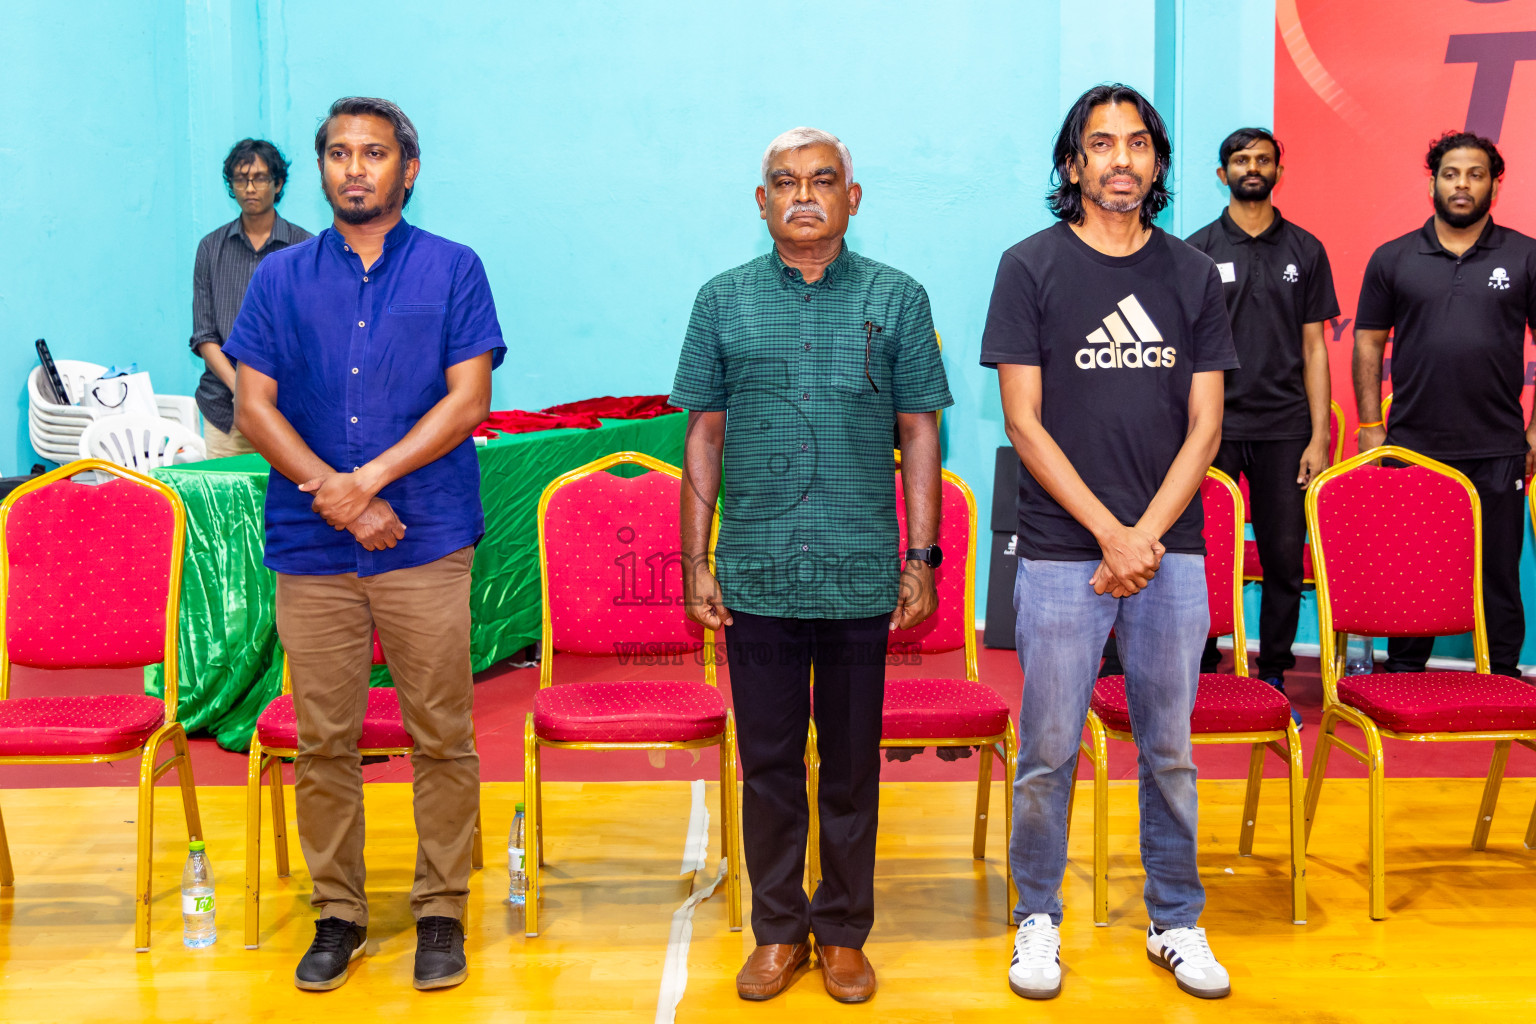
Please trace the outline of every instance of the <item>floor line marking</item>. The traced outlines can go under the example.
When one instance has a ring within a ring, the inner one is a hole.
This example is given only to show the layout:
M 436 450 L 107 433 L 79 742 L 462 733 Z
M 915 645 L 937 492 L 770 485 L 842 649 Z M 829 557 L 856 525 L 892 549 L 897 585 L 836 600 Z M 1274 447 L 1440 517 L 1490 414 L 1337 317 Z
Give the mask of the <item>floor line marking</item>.
M 697 905 L 712 895 L 725 877 L 727 866 L 722 858 L 714 879 L 704 888 L 693 892 L 672 915 L 669 936 L 658 997 L 655 1024 L 673 1024 L 677 1007 L 686 989 L 688 974 L 688 954 L 693 928 L 692 920 Z M 692 799 L 688 830 L 681 873 L 696 875 L 707 866 L 710 815 L 705 797 L 705 782 L 701 779 L 691 783 Z

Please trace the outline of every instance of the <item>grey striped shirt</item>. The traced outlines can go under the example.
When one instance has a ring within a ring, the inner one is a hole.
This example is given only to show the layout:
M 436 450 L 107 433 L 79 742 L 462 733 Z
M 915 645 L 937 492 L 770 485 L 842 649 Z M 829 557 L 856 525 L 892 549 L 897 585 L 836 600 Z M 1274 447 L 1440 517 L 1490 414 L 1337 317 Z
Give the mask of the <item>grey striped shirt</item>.
M 199 346 L 209 341 L 222 345 L 228 336 L 255 268 L 266 255 L 312 237 L 309 232 L 277 215 L 269 238 L 259 251 L 254 251 L 242 230 L 240 217 L 206 235 L 199 243 L 194 266 L 193 299 L 193 333 L 190 340 L 191 351 L 200 356 Z M 211 369 L 205 369 L 195 393 L 197 403 L 206 421 L 226 433 L 233 427 L 233 395 Z

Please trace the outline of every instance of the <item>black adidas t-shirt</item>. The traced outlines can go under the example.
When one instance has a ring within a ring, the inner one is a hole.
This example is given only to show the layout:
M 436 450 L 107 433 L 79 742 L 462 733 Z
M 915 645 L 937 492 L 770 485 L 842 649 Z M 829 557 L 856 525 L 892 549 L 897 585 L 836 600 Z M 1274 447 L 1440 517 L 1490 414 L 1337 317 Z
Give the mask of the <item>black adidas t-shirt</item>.
M 992 368 L 1001 363 L 1041 366 L 1043 424 L 1089 488 L 1124 525 L 1135 525 L 1160 487 L 1187 435 L 1189 393 L 1194 372 L 1235 370 L 1238 364 L 1217 268 L 1208 256 L 1157 228 L 1142 249 L 1126 258 L 1104 255 L 1080 240 L 1067 223 L 1061 222 L 1020 242 L 1003 254 L 993 291 L 982 344 L 981 363 Z M 1030 559 L 1083 561 L 1102 557 L 1093 535 L 1062 508 L 1028 472 L 1022 472 L 1019 491 L 1019 554 Z M 1202 510 L 1194 500 L 1161 539 L 1168 552 L 1204 554 Z

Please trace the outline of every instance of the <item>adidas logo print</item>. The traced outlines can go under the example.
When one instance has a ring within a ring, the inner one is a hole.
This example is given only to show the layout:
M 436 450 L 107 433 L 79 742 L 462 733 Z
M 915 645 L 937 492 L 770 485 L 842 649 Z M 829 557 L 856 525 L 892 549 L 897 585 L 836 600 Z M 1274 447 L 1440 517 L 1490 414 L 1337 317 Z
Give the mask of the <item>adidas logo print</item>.
M 1160 344 L 1164 339 L 1133 293 L 1117 303 L 1118 310 L 1103 318 L 1104 328 L 1096 329 L 1085 337 L 1088 345 L 1075 352 L 1075 364 L 1081 369 L 1108 368 L 1161 368 L 1174 366 L 1177 349 Z

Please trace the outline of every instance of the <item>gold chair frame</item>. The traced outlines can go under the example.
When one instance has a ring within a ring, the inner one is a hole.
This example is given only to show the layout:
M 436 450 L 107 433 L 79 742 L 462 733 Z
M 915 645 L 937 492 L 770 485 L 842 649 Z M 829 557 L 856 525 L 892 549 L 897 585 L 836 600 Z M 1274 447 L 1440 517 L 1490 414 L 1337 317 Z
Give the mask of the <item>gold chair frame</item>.
M 719 746 L 722 851 L 726 861 L 726 901 L 730 931 L 742 930 L 741 899 L 740 800 L 737 783 L 736 735 L 733 710 L 727 706 L 724 731 L 716 735 L 686 742 L 567 742 L 546 740 L 536 735 L 533 711 L 526 715 L 524 743 L 526 904 L 525 909 L 525 934 L 537 937 L 541 888 L 540 869 L 544 863 L 541 752 L 544 747 L 579 750 L 679 750 Z M 682 480 L 681 469 L 640 452 L 626 451 L 606 455 L 557 477 L 542 491 L 537 510 L 541 592 L 541 631 L 540 690 L 553 685 L 554 640 L 550 603 L 550 574 L 545 523 L 548 506 L 559 489 L 616 465 L 635 465 Z M 716 647 L 713 630 L 706 630 L 703 648 L 705 683 L 716 687 Z M 710 562 L 713 569 L 713 543 L 719 518 L 712 527 Z
M 92 470 L 145 486 L 166 500 L 173 514 L 163 666 L 166 720 L 141 746 L 112 754 L 59 756 L 33 755 L 0 756 L 0 765 L 100 763 L 139 757 L 135 898 L 135 951 L 147 952 L 150 945 L 150 912 L 152 897 L 152 863 L 154 783 L 175 768 L 190 841 L 203 837 L 187 738 L 183 726 L 177 721 L 179 608 L 185 546 L 186 513 L 178 493 L 161 481 L 100 459 L 81 459 L 21 484 L 0 503 L 0 581 L 9 579 L 9 547 L 3 542 L 12 508 L 23 497 L 57 482 Z M 0 700 L 8 699 L 11 667 L 5 631 L 7 585 L 0 585 Z M 13 888 L 14 874 L 3 822 L 0 818 L 0 888 Z M 160 748 L 169 742 L 173 756 L 157 764 Z
M 1286 764 L 1288 772 L 1291 849 L 1291 912 L 1293 924 L 1306 924 L 1305 863 L 1305 829 L 1303 819 L 1303 767 L 1300 734 L 1293 722 L 1287 721 L 1286 729 L 1238 733 L 1192 733 L 1191 742 L 1197 744 L 1251 744 L 1250 762 L 1238 848 L 1240 856 L 1251 857 L 1266 748 Z M 1089 736 L 1080 746 L 1093 768 L 1094 800 L 1093 910 L 1095 924 L 1108 925 L 1108 816 L 1107 739 L 1135 742 L 1131 732 L 1109 729 L 1090 707 L 1087 717 Z M 1234 675 L 1246 676 L 1248 672 L 1243 603 L 1242 557 L 1244 533 L 1243 500 L 1233 479 L 1212 467 L 1205 474 L 1226 488 L 1235 505 L 1236 533 L 1233 593 L 1234 611 Z M 1068 805 L 1069 828 L 1081 760 L 1080 756 Z
M 262 745 L 259 736 L 259 727 L 253 727 L 248 762 L 246 824 L 245 897 L 245 949 L 258 949 L 260 943 L 259 918 L 262 798 L 262 778 L 266 773 L 270 789 L 274 855 L 278 878 L 288 878 L 290 873 L 282 763 L 284 759 L 296 757 L 297 749 Z M 480 869 L 484 865 L 482 820 L 477 801 L 471 860 L 472 869 Z M 412 747 L 358 748 L 362 757 L 406 755 L 412 752 Z M 285 651 L 283 658 L 280 695 L 292 695 L 292 686 L 288 659 Z M 464 921 L 467 925 L 470 904 L 466 904 Z
M 879 748 L 926 747 L 977 747 L 979 762 L 973 833 L 973 860 L 984 861 L 986 856 L 986 838 L 994 756 L 1001 762 L 1005 772 L 1005 787 L 1011 787 L 1017 767 L 1017 737 L 1011 714 L 1003 732 L 992 736 L 882 739 Z M 975 631 L 975 575 L 977 555 L 977 508 L 974 494 L 962 478 L 948 469 L 942 469 L 942 480 L 956 486 L 965 499 L 969 521 L 963 605 L 965 673 L 966 681 L 980 683 Z M 808 735 L 806 755 L 809 820 L 807 843 L 807 887 L 813 893 L 820 880 L 818 791 L 820 762 L 814 717 Z M 1010 924 L 1019 895 L 1005 854 L 1005 922 Z M 1004 799 L 1004 843 L 1010 841 L 1012 829 L 1012 796 L 1009 788 Z
M 1395 731 L 1381 726 L 1363 712 L 1340 701 L 1337 681 L 1344 675 L 1346 646 L 1334 628 L 1331 598 L 1326 576 L 1326 556 L 1317 531 L 1317 505 L 1319 493 L 1331 480 L 1362 465 L 1384 459 L 1393 459 L 1431 470 L 1460 484 L 1468 496 L 1474 532 L 1472 588 L 1474 620 L 1474 665 L 1476 673 L 1489 673 L 1489 658 L 1482 590 L 1482 532 L 1480 500 L 1473 484 L 1457 470 L 1400 446 L 1381 446 L 1362 453 L 1318 475 L 1307 490 L 1306 511 L 1316 567 L 1324 709 L 1319 738 L 1308 780 L 1305 810 L 1306 833 L 1310 836 L 1331 749 L 1337 747 L 1367 767 L 1369 779 L 1368 808 L 1369 915 L 1377 921 L 1386 917 L 1385 882 L 1385 780 L 1382 738 L 1419 742 L 1453 742 L 1494 741 L 1495 747 L 1472 836 L 1472 849 L 1484 851 L 1510 748 L 1515 741 L 1536 752 L 1536 730 L 1505 730 L 1415 733 Z M 1360 728 L 1365 740 L 1364 751 L 1338 738 L 1334 732 L 1341 722 Z M 1524 839 L 1526 848 L 1536 848 L 1536 812 L 1535 808 Z

